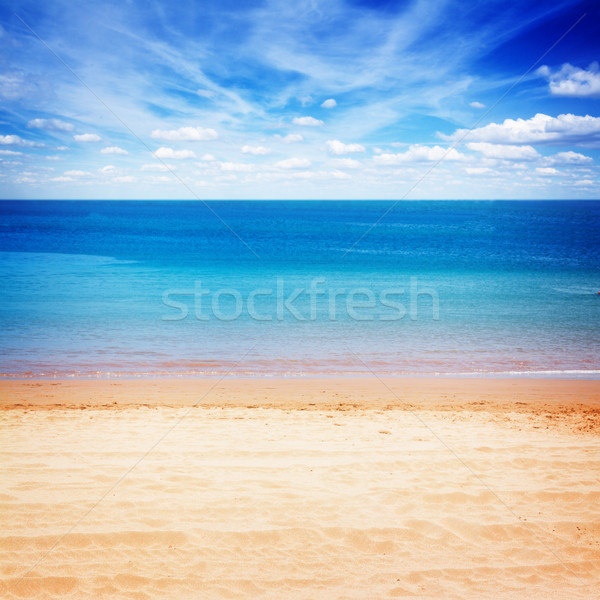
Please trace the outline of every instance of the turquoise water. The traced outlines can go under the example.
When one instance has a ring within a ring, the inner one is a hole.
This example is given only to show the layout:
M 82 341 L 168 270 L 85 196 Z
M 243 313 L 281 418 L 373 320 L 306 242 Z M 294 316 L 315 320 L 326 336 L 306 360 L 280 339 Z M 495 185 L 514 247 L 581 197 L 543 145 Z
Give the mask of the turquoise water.
M 200 202 L 4 201 L 0 203 L 0 274 L 2 281 L 0 372 L 7 376 L 203 375 L 298 375 L 335 373 L 535 375 L 600 377 L 600 202 L 399 202 L 210 202 L 210 209 Z

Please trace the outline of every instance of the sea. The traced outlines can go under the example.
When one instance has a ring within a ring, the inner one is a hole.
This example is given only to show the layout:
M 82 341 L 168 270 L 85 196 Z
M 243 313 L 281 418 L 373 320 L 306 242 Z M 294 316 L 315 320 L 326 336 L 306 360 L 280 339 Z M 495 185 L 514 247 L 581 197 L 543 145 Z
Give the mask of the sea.
M 5 377 L 291 377 L 352 375 L 600 378 L 600 201 L 31 201 L 0 201 L 0 373 Z

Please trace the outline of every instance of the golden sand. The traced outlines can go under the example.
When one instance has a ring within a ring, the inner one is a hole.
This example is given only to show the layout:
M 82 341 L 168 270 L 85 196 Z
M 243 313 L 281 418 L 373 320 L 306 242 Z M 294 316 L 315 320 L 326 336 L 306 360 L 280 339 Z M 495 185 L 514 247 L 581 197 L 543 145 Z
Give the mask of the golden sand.
M 600 387 L 599 381 L 336 378 L 332 379 L 20 381 L 0 381 L 2 486 L 0 497 L 0 598 L 301 598 L 306 599 L 451 598 L 595 598 L 600 587 Z

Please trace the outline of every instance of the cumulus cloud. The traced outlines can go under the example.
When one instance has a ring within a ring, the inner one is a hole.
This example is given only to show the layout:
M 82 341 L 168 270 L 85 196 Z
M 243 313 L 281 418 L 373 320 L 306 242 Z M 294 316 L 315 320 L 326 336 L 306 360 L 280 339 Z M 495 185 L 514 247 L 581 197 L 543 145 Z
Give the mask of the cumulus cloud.
M 339 168 L 350 169 L 358 169 L 363 165 L 359 161 L 349 158 L 338 158 L 332 160 L 333 164 Z
M 215 161 L 215 159 L 214 155 L 210 154 L 205 154 L 199 159 L 203 161 L 210 162 Z
M 261 146 L 256 146 L 244 145 L 241 150 L 244 153 L 256 155 L 266 155 L 271 153 L 271 149 Z
M 540 157 L 539 153 L 530 145 L 515 145 L 495 144 L 484 142 L 471 142 L 466 145 L 471 150 L 477 151 L 487 158 L 491 158 L 509 160 L 533 160 Z
M 553 117 L 539 113 L 529 119 L 506 119 L 502 124 L 492 123 L 485 126 L 471 130 L 459 129 L 449 136 L 437 134 L 444 139 L 459 140 L 465 138 L 471 141 L 479 141 L 500 144 L 526 144 L 535 143 L 539 144 L 564 143 L 570 143 L 587 145 L 600 143 L 600 117 L 584 116 L 579 116 L 571 114 L 563 114 Z
M 338 105 L 335 99 L 331 98 L 326 100 L 321 104 L 321 107 L 326 108 L 332 108 Z
M 103 154 L 116 154 L 127 155 L 128 153 L 126 150 L 116 146 L 110 146 L 112 147 L 107 147 L 103 148 L 100 152 Z
M 467 159 L 467 157 L 453 148 L 448 149 L 437 145 L 431 146 L 413 145 L 405 152 L 396 154 L 388 153 L 383 153 L 373 157 L 373 161 L 377 164 L 382 165 L 395 165 L 413 162 L 421 162 L 445 160 L 450 161 L 462 161 Z
M 64 175 L 70 177 L 80 177 L 90 175 L 90 173 L 80 170 L 70 170 L 64 172 Z
M 554 155 L 545 158 L 546 162 L 550 164 L 562 164 L 579 165 L 592 163 L 594 161 L 591 157 L 572 151 L 568 151 L 564 152 L 560 152 Z
M 115 172 L 116 168 L 114 165 L 106 165 L 106 166 L 99 168 L 98 171 L 103 174 L 111 174 Z
M 167 147 L 162 147 L 155 151 L 154 153 L 155 156 L 159 158 L 176 159 L 178 160 L 190 158 L 196 158 L 196 154 L 190 150 L 175 150 L 171 148 Z
M 586 187 L 593 186 L 595 182 L 593 180 L 589 179 L 583 179 L 575 182 L 574 185 L 577 186 Z
M 467 174 L 472 175 L 479 175 L 484 174 L 490 172 L 490 169 L 487 167 L 466 167 L 465 170 Z
M 340 155 L 352 153 L 356 153 L 365 152 L 365 147 L 359 144 L 355 143 L 349 144 L 345 144 L 338 140 L 328 140 L 326 143 L 327 149 L 330 154 L 336 155 Z
M 539 167 L 535 169 L 536 173 L 540 174 L 541 175 L 558 175 L 559 171 L 551 167 Z
M 292 157 L 292 158 L 281 160 L 274 165 L 279 168 L 286 169 L 292 169 L 307 168 L 311 166 L 311 162 L 306 158 L 302 158 Z
M 303 140 L 304 139 L 302 135 L 298 134 L 289 134 L 285 136 L 281 136 L 277 134 L 276 133 L 275 137 L 288 144 L 302 142 Z
M 176 130 L 164 130 L 156 129 L 151 132 L 151 137 L 155 139 L 163 139 L 171 141 L 210 141 L 218 138 L 218 134 L 217 131 L 211 128 L 193 127 L 181 127 Z
M 218 163 L 219 168 L 223 171 L 230 172 L 250 172 L 254 170 L 254 165 L 247 163 L 222 162 L 221 162 Z
M 324 122 L 311 116 L 304 117 L 295 117 L 292 122 L 297 125 L 304 126 L 308 126 L 312 127 L 324 125 Z
M 27 128 L 32 128 L 48 130 L 60 131 L 64 131 L 71 132 L 74 128 L 73 124 L 62 121 L 58 119 L 48 119 L 39 118 L 28 121 Z
M 4 150 L 0 150 L 0 155 L 16 156 L 24 154 L 22 152 L 18 151 Z
M 79 142 L 96 142 L 101 141 L 101 137 L 99 135 L 91 133 L 88 133 L 84 134 L 76 134 L 74 135 L 74 139 Z
M 600 75 L 598 63 L 594 62 L 589 66 L 587 70 L 573 66 L 568 63 L 563 64 L 560 70 L 552 72 L 548 66 L 542 66 L 537 71 L 538 74 L 548 79 L 551 94 L 559 96 L 580 97 L 600 97 Z
M 177 169 L 175 165 L 171 165 L 158 163 L 152 164 L 145 164 L 140 167 L 141 170 L 147 172 L 165 172 Z
M 473 108 L 480 109 L 481 109 L 485 108 L 485 104 L 482 103 L 477 101 L 473 101 L 468 104 Z
M 0 135 L 0 145 L 12 145 L 26 147 L 40 146 L 41 144 L 24 139 L 17 135 Z

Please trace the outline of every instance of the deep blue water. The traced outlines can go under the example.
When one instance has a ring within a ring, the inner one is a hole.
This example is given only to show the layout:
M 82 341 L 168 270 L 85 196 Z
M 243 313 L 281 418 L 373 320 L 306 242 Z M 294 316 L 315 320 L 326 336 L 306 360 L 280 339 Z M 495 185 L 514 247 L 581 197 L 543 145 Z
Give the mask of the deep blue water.
M 302 374 L 357 373 L 424 374 L 428 373 L 541 374 L 600 377 L 600 201 L 399 202 L 375 227 L 371 226 L 394 204 L 390 202 L 256 202 L 209 202 L 212 211 L 200 202 L 1 201 L 0 206 L 0 274 L 2 280 L 0 372 L 6 374 L 53 375 L 161 374 Z

